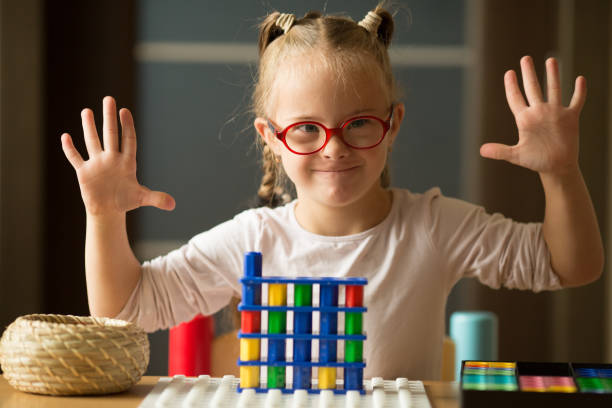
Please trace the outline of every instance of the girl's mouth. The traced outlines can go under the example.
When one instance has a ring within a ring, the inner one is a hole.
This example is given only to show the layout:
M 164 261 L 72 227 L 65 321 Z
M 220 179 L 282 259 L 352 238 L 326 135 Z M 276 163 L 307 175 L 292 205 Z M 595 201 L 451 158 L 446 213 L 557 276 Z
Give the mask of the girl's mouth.
M 353 167 L 335 168 L 315 170 L 314 169 L 315 172 L 324 173 L 334 174 L 335 173 L 345 173 L 353 170 L 358 168 L 358 166 L 351 166 Z

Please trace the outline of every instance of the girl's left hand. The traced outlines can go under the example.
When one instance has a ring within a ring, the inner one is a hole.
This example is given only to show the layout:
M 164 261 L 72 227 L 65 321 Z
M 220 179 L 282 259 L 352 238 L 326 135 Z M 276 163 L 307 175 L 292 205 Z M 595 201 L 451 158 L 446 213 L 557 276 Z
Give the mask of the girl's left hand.
M 518 143 L 513 146 L 495 143 L 487 143 L 481 146 L 480 153 L 483 157 L 504 160 L 540 173 L 562 176 L 578 168 L 579 116 L 586 98 L 586 80 L 583 76 L 576 77 L 574 94 L 568 107 L 562 106 L 558 63 L 553 57 L 546 60 L 547 86 L 547 100 L 544 101 L 532 59 L 528 55 L 521 59 L 522 78 L 528 105 L 519 89 L 516 73 L 512 70 L 507 71 L 504 78 L 506 96 L 510 108 L 515 118 L 519 133 Z

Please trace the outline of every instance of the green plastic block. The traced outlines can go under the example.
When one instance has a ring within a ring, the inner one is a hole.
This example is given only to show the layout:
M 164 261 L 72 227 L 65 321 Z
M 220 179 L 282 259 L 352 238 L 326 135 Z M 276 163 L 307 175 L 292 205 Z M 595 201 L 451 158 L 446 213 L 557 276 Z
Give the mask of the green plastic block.
M 363 341 L 357 340 L 345 340 L 345 362 L 363 362 Z
M 296 284 L 294 287 L 294 306 L 312 306 L 312 285 L 302 284 Z
M 267 366 L 267 388 L 285 388 L 285 367 L 279 367 Z
M 286 333 L 286 312 L 272 311 L 268 311 L 268 333 L 277 334 L 282 333 Z
M 345 315 L 345 332 L 347 335 L 358 334 L 362 334 L 362 323 L 363 317 L 362 313 L 346 312 Z

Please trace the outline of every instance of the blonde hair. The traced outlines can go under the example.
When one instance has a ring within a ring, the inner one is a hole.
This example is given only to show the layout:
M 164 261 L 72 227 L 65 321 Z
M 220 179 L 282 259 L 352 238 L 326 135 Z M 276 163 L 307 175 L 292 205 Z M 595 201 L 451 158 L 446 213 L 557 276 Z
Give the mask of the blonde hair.
M 316 49 L 326 51 L 318 55 L 323 55 L 322 62 L 335 73 L 340 82 L 347 77 L 346 73 L 369 68 L 373 65 L 379 70 L 384 89 L 388 90 L 389 104 L 399 99 L 399 91 L 393 75 L 387 49 L 391 42 L 394 27 L 393 16 L 379 4 L 375 9 L 367 13 L 364 19 L 358 23 L 347 17 L 337 16 L 324 16 L 319 12 L 311 11 L 298 20 L 294 15 L 275 12 L 268 15 L 260 25 L 259 42 L 259 68 L 252 101 L 254 114 L 259 117 L 268 117 L 269 113 L 265 110 L 269 105 L 271 92 L 278 70 L 287 56 Z M 281 164 L 269 147 L 258 137 L 258 142 L 262 148 L 262 167 L 263 173 L 258 195 L 260 205 L 273 207 L 289 201 L 290 197 L 286 191 L 288 183 Z M 388 187 L 391 182 L 387 163 L 380 177 L 382 187 Z

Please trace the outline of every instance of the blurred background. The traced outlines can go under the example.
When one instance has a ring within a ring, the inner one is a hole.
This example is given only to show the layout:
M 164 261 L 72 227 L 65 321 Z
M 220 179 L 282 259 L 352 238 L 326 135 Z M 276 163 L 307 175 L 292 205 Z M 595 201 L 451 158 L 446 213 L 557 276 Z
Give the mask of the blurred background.
M 272 9 L 301 15 L 311 9 L 345 14 L 358 21 L 376 4 L 376 0 L 260 1 L 135 0 L 83 1 L 1 0 L 0 9 L 0 328 L 26 313 L 88 314 L 84 269 L 85 214 L 75 174 L 61 151 L 60 134 L 70 131 L 79 150 L 85 155 L 79 112 L 85 107 L 93 108 L 100 129 L 102 97 L 110 95 L 134 113 L 138 137 L 139 180 L 148 187 L 171 193 L 178 204 L 171 214 L 147 207 L 128 214 L 130 238 L 140 261 L 168 252 L 197 234 L 249 207 L 258 187 L 260 175 L 249 104 L 256 63 L 257 22 Z M 566 104 L 578 74 L 588 78 L 589 94 L 581 118 L 580 163 L 598 215 L 608 254 L 610 259 L 612 147 L 612 6 L 608 0 L 517 0 L 509 2 L 477 0 L 397 0 L 396 28 L 391 53 L 395 73 L 404 91 L 407 115 L 391 159 L 393 185 L 421 192 L 438 185 L 445 194 L 470 201 L 520 221 L 542 221 L 545 201 L 537 174 L 505 163 L 485 160 L 477 153 L 481 143 L 491 141 L 514 144 L 517 135 L 514 122 L 505 100 L 502 76 L 507 69 L 518 69 L 520 56 L 533 55 L 542 79 L 545 57 L 554 56 L 560 60 Z M 541 294 L 506 290 L 491 290 L 471 280 L 460 281 L 448 300 L 448 315 L 456 310 L 475 309 L 495 311 L 499 318 L 499 358 L 507 360 L 610 362 L 612 358 L 612 286 L 607 268 L 602 279 L 585 287 Z M 167 330 L 151 334 L 152 358 L 148 374 L 167 374 Z M 215 318 L 218 335 L 230 329 L 222 312 Z

